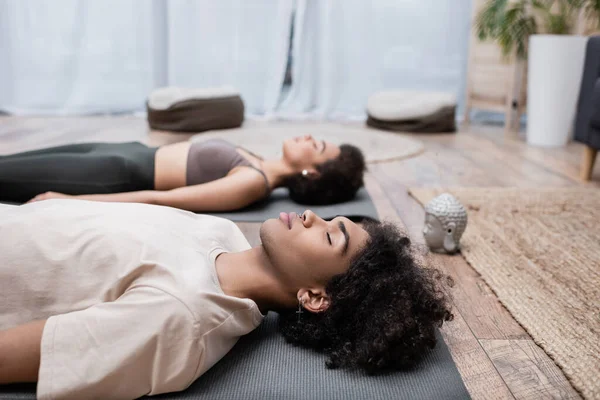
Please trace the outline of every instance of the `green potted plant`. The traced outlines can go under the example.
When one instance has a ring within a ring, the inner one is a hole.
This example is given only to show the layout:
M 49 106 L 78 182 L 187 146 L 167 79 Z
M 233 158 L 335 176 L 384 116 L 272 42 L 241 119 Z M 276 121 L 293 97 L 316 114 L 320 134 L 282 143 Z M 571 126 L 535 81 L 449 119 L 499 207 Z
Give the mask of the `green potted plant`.
M 515 56 L 519 59 L 526 59 L 528 64 L 527 101 L 527 140 L 529 144 L 545 146 L 560 146 L 567 143 L 574 117 L 585 55 L 586 37 L 574 34 L 578 22 L 582 15 L 598 20 L 597 16 L 600 9 L 600 0 L 488 0 L 476 17 L 476 31 L 481 40 L 495 40 L 506 57 Z

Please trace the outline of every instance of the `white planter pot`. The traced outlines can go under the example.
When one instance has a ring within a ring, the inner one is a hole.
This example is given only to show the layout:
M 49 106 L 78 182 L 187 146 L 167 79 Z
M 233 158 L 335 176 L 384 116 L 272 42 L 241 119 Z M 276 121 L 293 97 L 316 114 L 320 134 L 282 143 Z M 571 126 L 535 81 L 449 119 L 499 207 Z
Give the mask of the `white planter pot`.
M 528 69 L 527 118 L 527 142 L 532 145 L 545 146 L 563 146 L 569 141 L 575 114 L 583 70 L 587 37 L 570 35 L 532 35 L 529 40 Z

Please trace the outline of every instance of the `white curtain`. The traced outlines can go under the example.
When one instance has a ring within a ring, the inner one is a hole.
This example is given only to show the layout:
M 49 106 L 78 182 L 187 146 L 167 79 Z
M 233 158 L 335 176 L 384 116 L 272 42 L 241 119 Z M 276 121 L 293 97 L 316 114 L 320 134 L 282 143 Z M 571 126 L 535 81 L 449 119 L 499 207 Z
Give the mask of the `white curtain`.
M 283 82 L 288 55 L 290 31 L 292 20 L 292 1 L 274 0 L 270 1 L 224 0 L 171 0 L 168 4 L 168 24 L 169 28 L 168 41 L 168 79 L 172 85 L 192 87 L 231 85 L 240 90 L 248 113 L 253 114 L 268 114 L 274 110 L 277 104 Z
M 0 0 L 0 110 L 18 114 L 80 114 L 143 111 L 146 97 L 153 88 L 169 85 L 194 87 L 233 86 L 240 91 L 249 113 L 268 114 L 275 109 L 284 76 L 292 14 L 292 0 L 196 0 Z
M 397 88 L 451 91 L 463 99 L 472 0 L 51 0 L 0 0 L 0 110 L 18 114 L 80 114 L 142 111 L 149 92 L 154 88 L 170 85 L 193 87 L 233 86 L 241 92 L 249 115 L 272 115 L 288 118 L 363 118 L 367 97 L 376 90 Z M 282 104 L 278 104 L 287 61 L 292 17 L 294 21 L 292 85 Z
M 471 0 L 298 0 L 295 16 L 295 28 L 293 44 L 293 61 L 294 69 L 292 86 L 279 111 L 279 115 L 286 118 L 308 117 L 321 118 L 364 118 L 367 97 L 375 91 L 385 89 L 408 89 L 446 91 L 455 93 L 459 99 L 463 98 L 471 13 Z
M 17 114 L 80 114 L 101 112 L 130 111 L 140 109 L 144 98 L 153 87 L 164 84 L 164 73 L 158 60 L 164 57 L 163 50 L 160 45 L 162 6 L 159 1 L 131 1 L 113 0 L 93 1 L 63 0 L 46 1 L 18 0 L 1 0 L 0 5 L 0 109 Z

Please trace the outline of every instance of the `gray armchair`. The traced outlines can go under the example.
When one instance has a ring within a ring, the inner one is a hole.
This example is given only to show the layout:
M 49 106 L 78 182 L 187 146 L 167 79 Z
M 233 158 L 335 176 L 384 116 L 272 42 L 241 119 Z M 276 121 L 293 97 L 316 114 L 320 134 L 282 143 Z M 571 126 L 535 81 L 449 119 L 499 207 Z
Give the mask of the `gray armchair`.
M 592 36 L 587 43 L 586 55 L 575 123 L 575 140 L 586 145 L 581 169 L 581 178 L 586 181 L 590 179 L 592 173 L 597 152 L 600 148 L 600 36 Z

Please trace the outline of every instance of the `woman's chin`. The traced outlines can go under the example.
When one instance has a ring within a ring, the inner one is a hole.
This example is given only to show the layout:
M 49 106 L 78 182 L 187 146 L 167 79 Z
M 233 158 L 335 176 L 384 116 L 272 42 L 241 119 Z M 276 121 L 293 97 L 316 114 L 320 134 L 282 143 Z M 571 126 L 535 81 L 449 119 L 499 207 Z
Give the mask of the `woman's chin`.
M 287 141 L 284 143 L 282 147 L 282 158 L 286 161 L 288 162 L 293 161 L 293 156 L 292 158 L 293 152 L 293 143 L 287 143 Z

